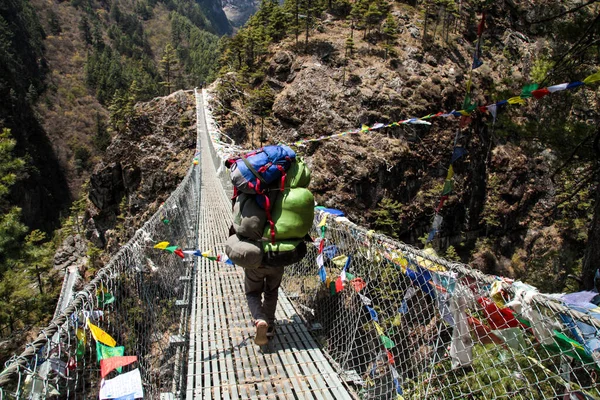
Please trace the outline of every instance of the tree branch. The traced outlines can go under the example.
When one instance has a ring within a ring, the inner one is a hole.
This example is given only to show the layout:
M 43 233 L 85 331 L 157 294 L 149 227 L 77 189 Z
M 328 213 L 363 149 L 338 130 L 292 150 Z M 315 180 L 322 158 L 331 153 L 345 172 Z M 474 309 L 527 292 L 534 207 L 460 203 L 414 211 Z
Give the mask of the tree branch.
M 561 17 L 577 11 L 589 5 L 598 1 L 600 0 L 590 0 L 588 2 L 561 13 L 558 14 L 541 20 L 529 22 L 531 24 L 537 24 L 547 22 Z

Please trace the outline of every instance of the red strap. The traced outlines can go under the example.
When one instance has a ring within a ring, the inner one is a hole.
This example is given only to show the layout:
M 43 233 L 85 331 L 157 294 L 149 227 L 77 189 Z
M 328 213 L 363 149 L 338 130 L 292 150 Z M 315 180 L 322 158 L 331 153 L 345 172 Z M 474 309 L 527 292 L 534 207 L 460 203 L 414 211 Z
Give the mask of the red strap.
M 286 172 L 284 168 L 280 165 L 277 165 L 278 170 L 282 173 L 281 180 L 280 190 L 283 191 L 285 188 L 285 184 Z
M 231 199 L 232 203 L 232 212 L 233 210 L 235 205 L 236 199 L 237 198 L 239 194 L 238 195 L 237 187 L 234 186 L 233 189 L 233 195 Z
M 263 194 L 265 201 L 265 208 L 266 216 L 270 226 L 271 230 L 270 234 L 271 238 L 271 243 L 275 245 L 275 226 L 274 222 L 271 217 L 271 208 L 270 201 L 267 195 L 268 194 Z

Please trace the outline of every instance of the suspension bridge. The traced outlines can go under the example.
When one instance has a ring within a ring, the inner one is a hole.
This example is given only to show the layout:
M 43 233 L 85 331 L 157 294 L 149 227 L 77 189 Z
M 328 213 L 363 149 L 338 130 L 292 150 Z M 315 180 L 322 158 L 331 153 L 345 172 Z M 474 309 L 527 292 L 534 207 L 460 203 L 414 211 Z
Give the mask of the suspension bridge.
M 50 324 L 20 353 L 9 360 L 0 374 L 0 398 L 49 398 L 194 399 L 424 399 L 503 398 L 536 399 L 600 399 L 597 379 L 600 371 L 600 312 L 597 292 L 547 295 L 524 283 L 482 273 L 463 264 L 448 261 L 366 229 L 326 210 L 316 209 L 312 236 L 317 239 L 302 262 L 286 268 L 278 305 L 276 337 L 261 349 L 253 343 L 254 328 L 245 301 L 242 270 L 204 257 L 175 256 L 176 249 L 209 249 L 221 254 L 231 221 L 230 188 L 222 158 L 240 149 L 223 141 L 205 103 L 205 94 L 197 93 L 197 165 L 192 165 L 180 185 L 160 208 L 81 291 L 72 294 L 74 277 L 66 277 L 60 304 Z M 164 239 L 175 245 L 170 252 L 153 247 Z M 111 372 L 107 361 L 129 359 L 116 371 Z

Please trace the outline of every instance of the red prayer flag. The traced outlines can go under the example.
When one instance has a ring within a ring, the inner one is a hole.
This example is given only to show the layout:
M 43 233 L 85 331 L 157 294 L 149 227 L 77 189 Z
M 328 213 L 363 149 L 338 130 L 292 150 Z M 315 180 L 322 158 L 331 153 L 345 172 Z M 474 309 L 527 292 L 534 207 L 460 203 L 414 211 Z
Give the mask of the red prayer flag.
M 181 248 L 179 248 L 175 250 L 174 253 L 175 254 L 181 258 L 183 259 L 184 258 L 184 254 Z
M 365 281 L 361 278 L 360 277 L 351 280 L 350 283 L 356 291 L 357 293 L 366 287 L 366 285 Z
M 541 89 L 535 90 L 530 93 L 537 99 L 540 99 L 547 95 L 551 93 L 547 88 L 543 88 Z
M 322 238 L 319 244 L 319 253 L 320 255 L 323 251 L 325 242 L 324 238 Z
M 521 325 L 519 321 L 516 318 L 513 311 L 508 308 L 500 308 L 491 300 L 485 297 L 481 297 L 476 300 L 483 308 L 483 313 L 490 327 L 495 330 L 509 328 L 517 327 Z
M 448 198 L 448 197 L 449 196 L 445 195 L 440 198 L 440 201 L 437 208 L 436 209 L 436 213 L 438 213 L 441 209 L 442 208 L 444 203 Z
M 389 364 L 395 364 L 394 356 L 392 354 L 388 349 L 387 352 L 387 356 Z
M 485 13 L 482 13 L 481 21 L 480 22 L 478 26 L 478 31 L 477 35 L 480 36 L 481 36 L 484 30 L 485 24 Z
M 460 128 L 462 128 L 470 124 L 472 120 L 473 119 L 469 116 L 461 116 L 460 123 Z
M 101 378 L 104 379 L 111 371 L 115 369 L 132 363 L 137 361 L 137 356 L 114 356 L 116 357 L 105 358 L 100 361 L 101 374 Z
M 337 294 L 343 290 L 343 282 L 341 278 L 342 277 L 338 277 L 335 282 L 335 290 Z
M 498 344 L 502 344 L 505 342 L 492 332 L 490 328 L 483 324 L 481 321 L 474 317 L 467 317 L 468 324 L 472 327 L 476 337 L 480 343 L 485 344 L 489 344 L 493 343 Z

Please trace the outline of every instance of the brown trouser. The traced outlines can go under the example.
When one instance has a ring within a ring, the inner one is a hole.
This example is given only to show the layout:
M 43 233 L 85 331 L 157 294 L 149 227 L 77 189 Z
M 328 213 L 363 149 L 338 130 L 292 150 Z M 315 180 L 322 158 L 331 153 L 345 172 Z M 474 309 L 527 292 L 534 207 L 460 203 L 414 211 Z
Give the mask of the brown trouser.
M 284 271 L 284 267 L 262 267 L 255 269 L 245 269 L 245 292 L 247 300 L 252 316 L 256 320 L 264 320 L 271 324 L 275 321 L 275 313 L 277 305 L 278 293 L 278 289 L 281 283 Z

